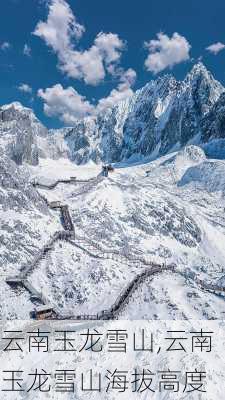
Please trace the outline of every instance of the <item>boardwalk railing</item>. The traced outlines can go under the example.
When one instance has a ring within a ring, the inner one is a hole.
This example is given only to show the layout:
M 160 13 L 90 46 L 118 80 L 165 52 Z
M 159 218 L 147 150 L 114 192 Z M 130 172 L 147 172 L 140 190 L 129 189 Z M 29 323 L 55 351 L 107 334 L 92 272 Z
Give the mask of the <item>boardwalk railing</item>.
M 48 304 L 47 300 L 43 294 L 38 292 L 28 280 L 28 276 L 36 269 L 41 261 L 48 253 L 52 251 L 56 242 L 60 240 L 66 240 L 74 238 L 74 226 L 70 214 L 69 209 L 67 205 L 61 205 L 59 201 L 56 207 L 56 203 L 52 208 L 59 208 L 61 211 L 62 224 L 64 228 L 64 231 L 59 231 L 55 232 L 53 236 L 38 252 L 35 256 L 33 260 L 27 265 L 22 267 L 19 275 L 15 277 L 10 277 L 6 279 L 6 283 L 11 286 L 20 285 L 24 287 L 31 295 L 31 300 L 37 300 L 44 305 Z
M 165 272 L 175 272 L 175 265 L 171 264 L 172 265 L 162 265 L 153 263 L 152 268 L 147 269 L 143 272 L 135 277 L 126 287 L 121 293 L 116 300 L 108 310 L 101 311 L 95 315 L 73 315 L 75 316 L 67 315 L 69 316 L 64 315 L 60 315 L 58 319 L 74 319 L 72 320 L 89 319 L 102 320 L 115 319 L 121 310 L 125 305 L 129 299 L 132 294 L 140 284 L 142 284 L 145 279 L 152 277 L 160 273 Z
M 30 264 L 22 267 L 19 275 L 14 277 L 7 277 L 6 282 L 10 285 L 22 285 L 31 295 L 31 300 L 36 300 L 45 306 L 48 302 L 44 295 L 36 290 L 27 278 L 37 267 L 42 259 L 53 249 L 55 243 L 59 240 L 66 240 L 75 246 L 86 252 L 93 257 L 101 259 L 112 259 L 121 263 L 130 263 L 134 266 L 146 265 L 148 268 L 134 278 L 127 286 L 108 310 L 103 310 L 95 315 L 71 315 L 67 316 L 63 315 L 54 306 L 53 310 L 57 319 L 90 320 L 94 320 L 115 319 L 126 304 L 133 293 L 148 277 L 152 278 L 156 275 L 165 272 L 170 272 L 179 274 L 184 276 L 184 274 L 177 270 L 174 264 L 168 265 L 162 264 L 158 264 L 145 257 L 139 257 L 128 254 L 123 254 L 118 250 L 113 250 L 103 249 L 99 244 L 94 242 L 89 239 L 83 238 L 75 234 L 74 225 L 71 218 L 68 205 L 62 205 L 59 201 L 50 203 L 42 196 L 44 200 L 51 209 L 60 209 L 61 213 L 61 219 L 64 230 L 55 232 L 53 236 L 38 252 Z M 85 193 L 91 189 L 95 184 L 103 179 L 102 172 L 97 177 L 87 180 L 77 180 L 74 176 L 67 180 L 59 180 L 51 185 L 44 185 L 33 181 L 34 186 L 50 190 L 55 188 L 60 183 L 78 183 L 82 182 L 88 184 L 81 193 Z M 225 289 L 218 286 L 208 284 L 197 278 L 193 280 L 203 289 L 218 294 L 225 293 Z
M 41 183 L 35 180 L 32 183 L 33 186 L 39 188 L 43 189 L 52 190 L 58 186 L 56 185 L 63 184 L 70 184 L 85 183 L 89 183 L 98 181 L 99 175 L 96 177 L 95 177 L 88 179 L 84 180 L 86 179 L 80 180 L 82 179 L 76 179 L 76 177 L 72 177 L 68 179 L 61 179 L 51 184 L 47 184 Z

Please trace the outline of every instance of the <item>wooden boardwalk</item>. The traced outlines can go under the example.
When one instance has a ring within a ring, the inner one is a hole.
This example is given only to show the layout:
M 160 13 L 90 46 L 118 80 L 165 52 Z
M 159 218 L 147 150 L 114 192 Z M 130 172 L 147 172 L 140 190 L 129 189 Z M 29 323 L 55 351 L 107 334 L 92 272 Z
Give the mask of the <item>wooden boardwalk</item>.
M 52 190 L 56 188 L 59 184 L 71 184 L 75 185 L 78 183 L 87 183 L 96 182 L 96 179 L 100 176 L 98 175 L 99 176 L 92 178 L 88 179 L 84 180 L 86 179 L 80 180 L 82 179 L 76 179 L 76 177 L 72 177 L 68 179 L 62 179 L 58 180 L 51 184 L 46 184 L 34 181 L 32 183 L 34 187 L 42 189 Z
M 12 277 L 8 277 L 5 282 L 12 287 L 18 286 L 22 286 L 30 293 L 32 301 L 37 301 L 41 304 L 45 305 L 49 303 L 48 302 L 45 296 L 41 293 L 37 291 L 34 287 L 28 280 L 28 278 L 39 265 L 42 260 L 54 249 L 54 246 L 57 241 L 72 239 L 74 238 L 75 232 L 74 226 L 70 214 L 68 205 L 61 205 L 59 201 L 57 207 L 51 207 L 47 201 L 47 203 L 51 208 L 59 208 L 61 212 L 61 220 L 64 230 L 55 232 L 53 236 L 37 253 L 32 261 L 26 265 L 22 267 L 18 276 Z
M 188 278 L 184 273 L 178 270 L 177 269 L 175 264 L 165 265 L 167 264 L 160 264 L 152 263 L 152 268 L 146 269 L 141 273 L 136 276 L 125 288 L 120 294 L 110 308 L 106 310 L 103 310 L 98 313 L 94 315 L 83 314 L 81 315 L 64 315 L 60 314 L 56 315 L 56 318 L 64 320 L 110 320 L 117 319 L 120 313 L 123 309 L 128 303 L 133 293 L 144 283 L 146 279 L 152 278 L 152 280 L 155 276 L 166 272 L 179 275 L 186 279 Z M 219 296 L 225 298 L 225 289 L 220 287 L 216 285 L 209 285 L 198 279 L 193 279 L 193 281 L 201 287 L 201 289 Z
M 104 320 L 117 318 L 121 310 L 127 303 L 135 290 L 148 278 L 152 278 L 157 275 L 164 272 L 176 273 L 188 279 L 184 274 L 177 270 L 176 265 L 158 264 L 145 257 L 140 257 L 129 254 L 123 254 L 118 250 L 113 250 L 103 249 L 99 244 L 94 242 L 89 239 L 83 238 L 76 235 L 74 225 L 69 210 L 69 206 L 58 201 L 49 203 L 43 196 L 42 197 L 50 209 L 59 209 L 61 213 L 61 222 L 63 227 L 63 231 L 57 231 L 41 249 L 37 253 L 32 261 L 27 265 L 22 267 L 19 275 L 14 277 L 8 277 L 5 282 L 13 287 L 20 285 L 24 287 L 30 294 L 31 300 L 40 304 L 45 305 L 49 304 L 47 298 L 41 293 L 37 291 L 28 279 L 29 275 L 37 268 L 43 258 L 54 249 L 56 241 L 65 240 L 93 257 L 100 259 L 111 259 L 117 262 L 129 264 L 138 267 L 143 264 L 147 267 L 144 271 L 136 276 L 127 286 L 108 310 L 104 310 L 94 315 L 62 315 L 60 311 L 53 307 L 55 319 L 70 320 Z M 74 177 L 68 179 L 56 181 L 54 184 L 46 185 L 35 182 L 32 184 L 36 187 L 52 190 L 60 183 L 65 184 L 87 183 L 86 187 L 82 190 L 80 194 L 84 194 L 90 190 L 107 175 L 104 170 L 97 177 L 87 180 L 78 180 Z M 210 285 L 197 278 L 192 279 L 202 289 L 220 296 L 225 297 L 225 289 L 215 285 Z

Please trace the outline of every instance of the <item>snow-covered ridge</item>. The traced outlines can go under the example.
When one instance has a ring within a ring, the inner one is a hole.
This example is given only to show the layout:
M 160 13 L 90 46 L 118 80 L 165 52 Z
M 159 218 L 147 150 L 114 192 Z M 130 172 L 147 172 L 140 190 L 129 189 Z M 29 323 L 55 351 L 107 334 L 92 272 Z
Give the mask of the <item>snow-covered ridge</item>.
M 27 162 L 34 165 L 38 163 L 40 158 L 48 158 L 57 159 L 61 157 L 68 158 L 78 164 L 86 163 L 91 160 L 95 162 L 118 162 L 132 158 L 156 157 L 181 148 L 188 143 L 205 143 L 212 139 L 225 137 L 224 109 L 225 89 L 212 75 L 202 63 L 197 63 L 182 82 L 176 81 L 172 75 L 166 75 L 150 82 L 135 93 L 132 97 L 117 104 L 99 115 L 78 120 L 73 127 L 48 131 L 38 120 L 31 109 L 23 107 L 19 102 L 0 107 L 0 148 L 18 163 Z
M 34 123 L 40 123 L 36 116 L 31 108 L 25 107 L 18 101 L 14 102 L 0 106 L 0 112 L 1 116 L 0 117 L 0 121 L 4 122 L 9 121 L 15 120 L 24 119 L 26 118 L 30 120 Z
M 16 101 L 17 102 L 13 102 L 2 106 L 1 108 L 3 111 L 6 110 L 13 108 L 16 110 L 20 111 L 27 110 L 31 111 L 31 109 L 29 108 L 27 108 L 23 106 L 22 105 L 20 102 Z

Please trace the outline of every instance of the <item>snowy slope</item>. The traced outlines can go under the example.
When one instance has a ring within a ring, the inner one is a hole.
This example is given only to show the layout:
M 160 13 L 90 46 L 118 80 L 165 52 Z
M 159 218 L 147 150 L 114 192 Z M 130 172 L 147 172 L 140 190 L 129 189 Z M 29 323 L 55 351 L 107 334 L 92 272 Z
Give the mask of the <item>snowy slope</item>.
M 132 294 L 120 315 L 130 318 L 175 318 L 224 318 L 224 298 L 204 289 L 197 281 L 201 280 L 210 286 L 221 282 L 225 274 L 224 257 L 225 222 L 224 175 L 225 161 L 219 161 L 219 172 L 215 167 L 215 178 L 217 177 L 217 191 L 213 185 L 214 178 L 207 180 L 207 173 L 212 174 L 211 165 L 216 164 L 215 160 L 206 160 L 202 150 L 192 145 L 182 151 L 165 156 L 149 163 L 118 168 L 106 178 L 91 179 L 99 174 L 99 169 L 92 165 L 72 168 L 68 163 L 61 161 L 70 176 L 82 177 L 83 182 L 60 183 L 53 189 L 42 188 L 32 189 L 50 202 L 58 200 L 68 205 L 75 228 L 75 239 L 73 243 L 62 241 L 55 244 L 54 248 L 39 264 L 29 277 L 29 281 L 45 296 L 52 305 L 61 310 L 63 315 L 95 314 L 110 307 L 133 279 L 147 268 L 149 262 L 164 263 L 168 264 L 175 263 L 176 271 L 173 278 L 165 272 L 147 281 Z M 35 225 L 36 236 L 39 241 L 38 246 L 56 229 L 56 225 L 60 223 L 60 212 L 49 210 L 41 223 Z M 46 165 L 29 167 L 31 178 L 46 183 L 46 174 L 53 183 L 56 172 L 52 164 L 46 161 Z M 18 271 L 21 266 L 23 252 L 20 248 L 17 259 L 7 262 L 11 271 Z M 24 241 L 30 241 L 31 232 L 24 229 Z M 191 169 L 198 169 L 198 180 L 192 178 Z M 9 304 L 2 312 L 5 318 L 8 314 L 10 308 Z M 8 292 L 5 285 L 1 292 L 4 297 Z M 15 242 L 16 238 L 11 232 L 11 243 Z M 17 315 L 20 319 L 24 315 L 21 309 Z M 32 305 L 27 301 L 27 314 Z M 30 213 L 30 224 L 34 218 Z M 189 176 L 188 182 L 184 176 Z
M 0 290 L 1 294 L 0 309 L 0 317 L 16 318 L 19 314 L 21 318 L 29 318 L 28 306 L 24 304 L 25 300 L 30 303 L 28 294 L 21 290 L 21 296 L 16 296 L 5 282 L 6 277 L 12 275 L 17 275 L 23 265 L 30 263 L 33 256 L 48 239 L 60 226 L 59 221 L 50 215 L 48 207 L 41 197 L 29 182 L 30 178 L 28 171 L 24 167 L 18 168 L 15 163 L 4 156 L 1 156 L 0 161 L 0 264 L 1 268 L 0 277 Z

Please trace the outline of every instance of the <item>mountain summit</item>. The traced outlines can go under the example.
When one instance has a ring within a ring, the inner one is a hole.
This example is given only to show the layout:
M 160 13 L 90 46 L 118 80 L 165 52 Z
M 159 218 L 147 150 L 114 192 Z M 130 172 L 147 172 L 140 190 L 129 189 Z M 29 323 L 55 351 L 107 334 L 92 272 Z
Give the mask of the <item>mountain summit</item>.
M 137 91 L 133 96 L 94 118 L 90 122 L 90 118 L 78 121 L 75 127 L 65 135 L 70 147 L 72 159 L 78 163 L 87 161 L 91 159 L 95 161 L 103 160 L 110 162 L 120 161 L 132 157 L 140 158 L 148 156 L 155 157 L 165 154 L 169 151 L 180 148 L 190 141 L 203 141 L 207 134 L 201 130 L 205 124 L 205 120 L 225 89 L 212 75 L 201 62 L 195 64 L 182 83 L 170 75 L 166 75 L 150 82 L 143 88 Z
M 137 92 L 130 98 L 123 101 L 94 117 L 85 118 L 76 122 L 73 128 L 66 128 L 58 130 L 51 130 L 49 135 L 47 129 L 39 122 L 30 109 L 24 108 L 17 102 L 0 108 L 0 147 L 17 163 L 27 162 L 33 164 L 38 163 L 39 157 L 48 157 L 57 158 L 65 155 L 78 164 L 87 162 L 91 159 L 95 162 L 118 162 L 129 158 L 156 157 L 165 154 L 170 151 L 182 148 L 187 143 L 201 143 L 216 137 L 223 138 L 225 134 L 223 123 L 224 95 L 225 89 L 212 75 L 200 61 L 199 63 L 195 64 L 184 80 L 180 82 L 170 75 L 166 75 L 150 82 Z

